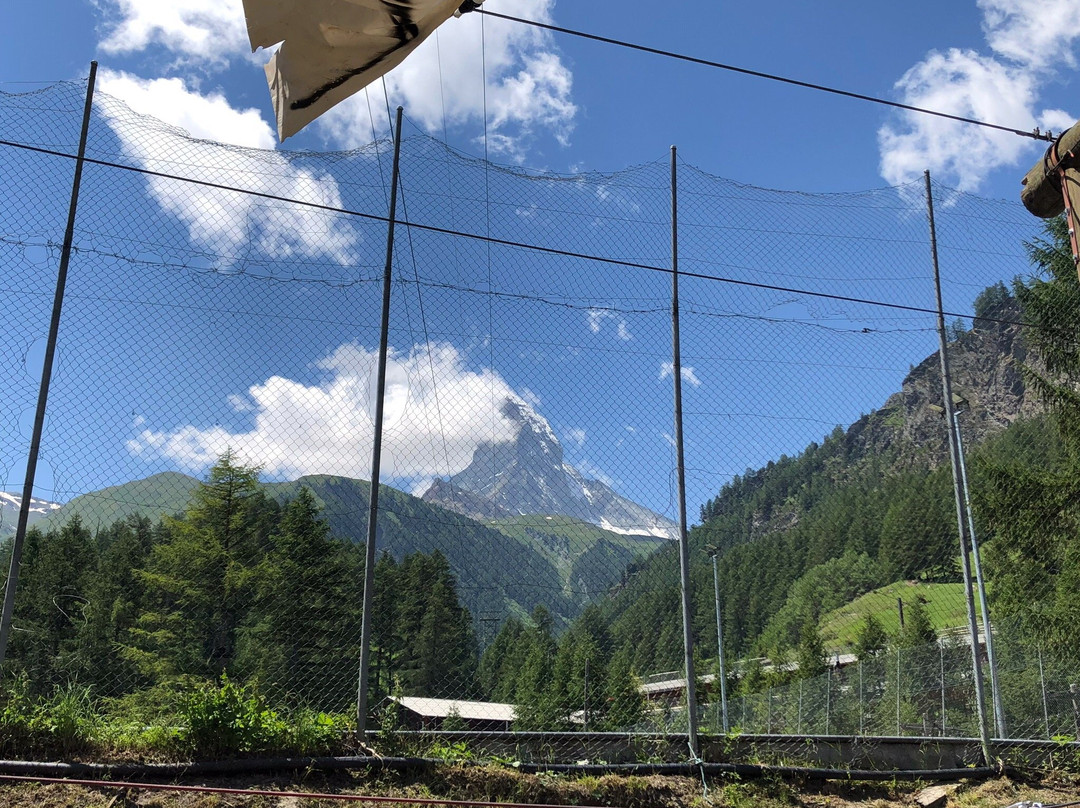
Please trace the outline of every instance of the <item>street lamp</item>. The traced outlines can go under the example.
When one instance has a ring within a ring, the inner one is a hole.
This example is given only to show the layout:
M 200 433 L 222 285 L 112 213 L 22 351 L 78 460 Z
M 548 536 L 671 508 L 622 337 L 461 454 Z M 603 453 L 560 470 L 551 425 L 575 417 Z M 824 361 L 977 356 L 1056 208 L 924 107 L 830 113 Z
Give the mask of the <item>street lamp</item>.
M 726 734 L 730 731 L 726 689 L 726 674 L 721 626 L 720 595 L 718 576 L 717 558 L 719 550 L 712 545 L 706 548 L 710 555 L 712 562 L 714 582 L 717 642 L 718 644 L 718 656 L 723 730 Z

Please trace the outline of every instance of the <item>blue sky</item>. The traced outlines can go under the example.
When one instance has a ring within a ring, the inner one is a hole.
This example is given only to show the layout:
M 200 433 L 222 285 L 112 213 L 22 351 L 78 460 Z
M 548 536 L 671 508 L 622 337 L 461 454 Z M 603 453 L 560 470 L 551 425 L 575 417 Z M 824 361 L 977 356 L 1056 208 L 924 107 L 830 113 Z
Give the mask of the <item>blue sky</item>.
M 1015 200 L 1020 178 L 1044 146 L 1029 140 L 638 53 L 473 15 L 450 21 L 386 81 L 391 105 L 403 104 L 411 124 L 467 153 L 559 173 L 604 172 L 653 163 L 624 181 L 655 189 L 652 212 L 627 189 L 590 174 L 580 219 L 551 217 L 511 178 L 494 190 L 509 212 L 492 220 L 495 235 L 577 248 L 660 265 L 666 258 L 662 165 L 671 144 L 696 168 L 700 195 L 687 199 L 686 268 L 799 288 L 834 290 L 839 278 L 850 295 L 927 305 L 924 289 L 907 301 L 913 278 L 926 280 L 922 224 L 894 214 L 886 228 L 903 248 L 902 259 L 884 251 L 867 270 L 868 251 L 822 238 L 811 256 L 789 230 L 802 214 L 791 198 L 732 191 L 754 199 L 731 207 L 711 175 L 767 188 L 840 193 L 912 182 L 930 167 L 937 181 L 973 194 Z M 124 367 L 131 407 L 86 394 L 73 372 L 58 383 L 42 495 L 60 497 L 168 468 L 199 472 L 224 445 L 240 446 L 278 478 L 319 470 L 365 477 L 369 432 L 332 421 L 345 405 L 363 411 L 375 339 L 371 324 L 322 325 L 282 335 L 279 325 L 305 305 L 303 297 L 237 283 L 228 299 L 259 302 L 263 315 L 211 339 L 226 315 L 185 320 L 152 306 L 68 325 L 67 368 L 94 368 L 102 379 Z M 431 293 L 427 336 L 401 324 L 393 337 L 402 406 L 388 469 L 395 483 L 409 490 L 462 465 L 478 440 L 506 437 L 489 405 L 504 393 L 530 401 L 550 420 L 575 464 L 658 510 L 673 514 L 666 344 L 665 277 L 636 280 L 632 296 L 623 280 L 572 265 L 537 263 L 515 256 L 506 260 L 517 274 L 502 284 L 579 305 L 559 309 L 508 303 L 491 317 L 464 293 Z M 1024 129 L 1066 126 L 1074 120 L 1080 5 L 1076 0 L 965 0 L 888 4 L 857 2 L 685 3 L 661 16 L 654 3 L 488 0 L 489 9 Z M 686 288 L 688 435 L 691 515 L 731 474 L 789 452 L 883 402 L 908 369 L 935 347 L 925 316 L 890 319 L 880 312 L 690 283 Z M 82 77 L 97 58 L 102 92 L 202 138 L 262 149 L 359 149 L 387 128 L 381 83 L 278 147 L 260 53 L 249 53 L 239 0 L 42 0 L 8 9 L 10 38 L 0 55 L 0 91 L 18 93 L 44 82 Z M 378 267 L 377 235 L 334 220 L 305 231 L 299 219 L 269 215 L 257 205 L 225 212 L 171 189 L 131 180 L 131 221 L 171 230 L 177 256 L 187 250 L 289 252 L 307 270 L 340 279 L 348 266 Z M 382 193 L 302 158 L 274 163 L 280 177 L 257 188 L 383 213 Z M 479 252 L 430 240 L 418 244 L 420 257 L 455 255 L 423 275 L 441 282 L 476 284 Z M 945 289 L 951 309 L 962 310 L 982 286 L 1018 271 L 1016 245 Z M 116 125 L 124 116 L 102 103 L 116 139 L 98 145 L 151 168 L 167 158 Z M 716 228 L 741 229 L 773 245 L 771 261 L 762 260 L 752 239 L 718 264 L 708 245 Z M 944 212 L 943 228 L 962 252 L 985 236 L 960 201 Z M 207 375 L 197 396 L 185 395 L 190 377 L 174 369 L 201 346 Z M 148 317 L 166 329 L 168 348 L 149 361 L 138 331 Z M 200 175 L 249 187 L 257 173 L 238 155 L 236 163 Z M 477 230 L 438 202 L 416 203 L 413 210 L 444 226 Z M 622 217 L 597 250 L 582 235 L 604 209 Z M 11 489 L 18 477 L 19 437 L 0 445 Z M 222 362 L 232 336 L 255 334 L 259 343 Z M 82 233 L 122 233 L 107 215 L 81 224 Z M 147 298 L 196 293 L 160 278 Z M 355 309 L 375 304 L 367 287 L 341 293 Z M 449 401 L 461 402 L 452 442 L 444 439 Z M 852 337 L 888 321 L 901 330 L 892 336 Z M 904 194 L 889 191 L 867 201 L 884 209 Z M 42 312 L 23 306 L 31 336 Z M 100 428 L 92 442 L 79 435 L 88 422 Z M 462 163 L 456 180 L 476 179 Z M 422 386 L 435 378 L 443 398 Z

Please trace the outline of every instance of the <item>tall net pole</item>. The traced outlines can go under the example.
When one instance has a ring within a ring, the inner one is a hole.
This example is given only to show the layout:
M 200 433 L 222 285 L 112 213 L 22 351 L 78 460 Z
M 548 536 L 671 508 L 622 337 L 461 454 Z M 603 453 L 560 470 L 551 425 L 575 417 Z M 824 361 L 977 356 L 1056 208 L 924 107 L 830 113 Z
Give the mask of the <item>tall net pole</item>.
M 676 146 L 671 146 L 671 251 L 672 273 L 672 329 L 673 351 L 674 426 L 677 459 L 677 474 L 679 517 L 679 543 L 681 598 L 684 640 L 688 733 L 691 754 L 696 758 L 699 752 L 697 732 L 696 688 L 694 675 L 692 621 L 690 603 L 690 578 L 687 524 L 682 405 L 680 330 L 679 326 L 677 161 Z
M 991 764 L 991 758 L 978 632 L 970 563 L 967 524 L 964 518 L 964 503 L 961 488 L 961 476 L 958 445 L 952 425 L 954 421 L 954 411 L 947 350 L 947 343 L 941 287 L 930 171 L 924 173 L 936 299 L 940 362 L 949 451 L 953 477 L 957 527 L 959 536 L 964 588 L 968 617 L 980 737 L 986 766 Z
M 68 271 L 72 249 L 75 222 L 96 79 L 97 61 L 91 61 L 79 143 L 73 179 L 67 221 L 55 287 L 51 316 L 24 479 L 23 491 L 4 593 L 3 607 L 0 613 L 0 678 L 2 673 L 13 616 L 15 595 L 19 577 L 22 553 L 31 509 L 31 502 L 43 430 Z
M 357 700 L 357 731 L 362 736 L 367 730 L 368 694 L 368 678 L 372 617 L 371 612 L 374 590 L 374 572 L 378 527 L 378 506 L 387 357 L 393 256 L 403 108 L 399 105 L 396 114 L 386 254 L 384 273 L 375 410 L 370 491 L 367 527 L 360 658 Z

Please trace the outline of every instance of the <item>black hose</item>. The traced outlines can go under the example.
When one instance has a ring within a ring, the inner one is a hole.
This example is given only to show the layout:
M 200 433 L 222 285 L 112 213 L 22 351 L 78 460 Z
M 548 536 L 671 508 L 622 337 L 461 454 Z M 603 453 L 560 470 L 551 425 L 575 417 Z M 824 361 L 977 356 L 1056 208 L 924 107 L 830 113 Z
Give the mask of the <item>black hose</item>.
M 349 757 L 276 757 L 178 763 L 67 763 L 32 761 L 0 760 L 0 774 L 29 775 L 75 778 L 91 776 L 99 778 L 156 780 L 305 770 L 316 771 L 352 771 L 366 769 L 381 771 L 425 771 L 447 763 L 441 758 Z M 950 781 L 968 779 L 986 779 L 1005 774 L 1006 769 L 991 767 L 901 770 L 866 770 L 728 763 L 658 763 L 582 764 L 522 763 L 514 765 L 515 770 L 531 774 L 544 772 L 589 775 L 618 774 L 630 775 L 715 776 L 733 774 L 743 778 L 774 776 L 802 780 L 845 780 L 849 781 L 918 780 Z

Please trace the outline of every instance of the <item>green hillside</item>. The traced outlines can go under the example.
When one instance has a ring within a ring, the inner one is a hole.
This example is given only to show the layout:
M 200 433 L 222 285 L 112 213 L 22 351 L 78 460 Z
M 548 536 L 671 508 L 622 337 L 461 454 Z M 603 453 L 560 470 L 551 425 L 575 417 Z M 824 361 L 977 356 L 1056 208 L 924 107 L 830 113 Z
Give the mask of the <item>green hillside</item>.
M 850 649 L 854 644 L 857 633 L 867 617 L 872 616 L 891 637 L 899 631 L 899 612 L 897 602 L 901 598 L 907 605 L 917 601 L 922 604 L 933 628 L 936 632 L 957 628 L 966 629 L 968 619 L 962 583 L 930 583 L 915 581 L 898 581 L 871 591 L 840 608 L 829 612 L 821 618 L 819 630 L 825 646 L 830 649 Z M 977 619 L 981 620 L 981 611 L 976 598 Z
M 541 603 L 553 614 L 559 627 L 575 617 L 590 600 L 620 580 L 626 565 L 665 543 L 660 538 L 618 535 L 572 518 L 524 516 L 502 521 L 492 528 L 384 485 L 380 491 L 381 531 L 377 548 L 399 559 L 411 553 L 438 550 L 445 555 L 460 586 L 463 603 L 474 616 L 482 641 L 492 635 L 508 615 L 525 616 Z M 135 513 L 154 519 L 183 512 L 199 483 L 198 479 L 171 471 L 76 497 L 40 525 L 42 529 L 57 528 L 77 514 L 90 529 L 104 528 Z M 334 536 L 360 544 L 366 540 L 369 485 L 366 481 L 328 475 L 310 475 L 294 481 L 264 483 L 263 490 L 281 504 L 296 497 L 302 486 L 311 490 Z
M 584 604 L 621 581 L 629 564 L 647 556 L 668 542 L 655 536 L 618 534 L 572 517 L 528 515 L 501 519 L 491 522 L 492 526 L 525 545 L 539 551 L 558 572 L 563 582 L 563 593 L 571 600 Z

